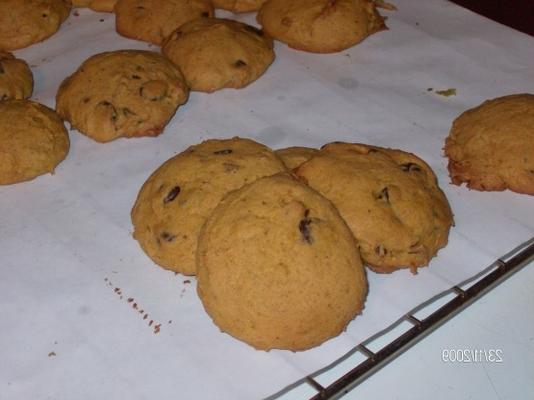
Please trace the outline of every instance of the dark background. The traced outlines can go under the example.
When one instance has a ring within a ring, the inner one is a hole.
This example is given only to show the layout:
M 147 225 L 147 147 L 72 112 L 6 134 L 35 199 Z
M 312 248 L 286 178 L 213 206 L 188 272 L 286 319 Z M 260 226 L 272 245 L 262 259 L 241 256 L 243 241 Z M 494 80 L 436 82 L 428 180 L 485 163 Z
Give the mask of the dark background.
M 450 0 L 453 2 L 496 21 L 514 28 L 518 30 L 534 36 L 534 0 Z

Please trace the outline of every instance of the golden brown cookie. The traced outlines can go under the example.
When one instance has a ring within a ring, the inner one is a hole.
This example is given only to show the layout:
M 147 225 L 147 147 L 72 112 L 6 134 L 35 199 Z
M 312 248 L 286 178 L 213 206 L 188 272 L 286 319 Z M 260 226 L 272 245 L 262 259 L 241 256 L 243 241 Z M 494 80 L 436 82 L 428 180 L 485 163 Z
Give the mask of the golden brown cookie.
M 42 41 L 54 34 L 59 28 L 63 21 L 68 17 L 71 8 L 71 4 L 70 0 L 0 0 L 0 50 L 13 50 L 23 48 L 35 43 Z
M 376 9 L 375 4 L 372 0 L 267 0 L 261 8 L 257 16 L 258 21 L 269 35 L 293 48 L 310 52 L 323 53 L 337 52 L 348 48 L 358 43 L 371 34 L 381 30 L 387 29 L 383 19 Z
M 362 311 L 367 290 L 366 277 L 354 237 L 334 206 L 320 194 L 286 174 L 280 174 L 260 179 L 227 195 L 209 217 L 200 234 L 197 257 L 198 267 L 198 292 L 206 310 L 220 329 L 258 349 L 266 350 L 275 349 L 304 350 L 318 345 L 342 332 L 350 321 Z
M 118 33 L 126 37 L 152 43 L 157 45 L 161 45 L 166 37 L 183 24 L 198 18 L 212 17 L 214 14 L 213 6 L 210 0 L 119 0 L 115 6 L 116 22 L 116 29 Z
M 486 101 L 480 105 L 461 114 L 454 122 L 445 143 L 445 154 L 449 159 L 448 168 L 453 184 L 460 185 L 465 182 L 469 188 L 482 191 L 501 191 L 507 189 L 520 193 L 534 195 L 534 94 L 515 94 Z
M 10 53 L 0 51 L 0 101 L 11 99 L 24 99 L 31 96 L 33 89 L 33 76 L 31 70 L 26 62 L 16 58 Z
M 318 153 L 318 150 L 313 148 L 295 146 L 276 150 L 275 152 L 282 160 L 288 169 L 292 169 L 296 168 L 313 157 L 315 155 Z
M 181 69 L 191 90 L 210 92 L 224 88 L 242 88 L 261 76 L 273 61 L 275 57 L 272 39 L 256 28 L 239 22 L 226 19 L 210 18 L 200 18 L 185 24 L 171 34 L 163 45 L 162 52 Z
M 132 212 L 132 221 L 135 229 L 134 236 L 151 259 L 162 267 L 189 275 L 196 274 L 195 255 L 198 233 L 208 215 L 226 193 L 261 177 L 271 175 L 285 170 L 283 163 L 268 147 L 248 139 L 235 138 L 224 140 L 212 139 L 191 147 L 168 161 L 155 171 L 142 187 Z
M 56 97 L 56 109 L 63 118 L 71 123 L 73 128 L 99 142 L 106 142 L 122 137 L 156 136 L 162 132 L 165 126 L 174 114 L 178 106 L 186 102 L 188 97 L 188 89 L 180 70 L 166 58 L 158 53 L 138 50 L 122 50 L 98 54 L 85 61 L 74 74 L 64 80 L 60 87 Z
M 236 13 L 243 13 L 247 12 L 258 11 L 266 0 L 213 0 L 213 4 L 216 9 L 222 9 L 230 11 Z
M 333 143 L 323 147 L 320 153 L 296 169 L 296 174 L 334 203 L 354 234 L 359 244 L 363 260 L 376 272 L 390 273 L 397 269 L 408 267 L 414 272 L 420 267 L 425 266 L 447 242 L 449 230 L 453 222 L 452 215 L 447 199 L 438 186 L 436 177 L 428 165 L 415 155 L 406 152 L 361 144 Z
M 0 185 L 11 184 L 29 180 L 46 173 L 52 173 L 58 164 L 65 158 L 69 148 L 69 140 L 67 131 L 60 117 L 52 110 L 41 104 L 26 100 L 7 100 L 0 103 Z

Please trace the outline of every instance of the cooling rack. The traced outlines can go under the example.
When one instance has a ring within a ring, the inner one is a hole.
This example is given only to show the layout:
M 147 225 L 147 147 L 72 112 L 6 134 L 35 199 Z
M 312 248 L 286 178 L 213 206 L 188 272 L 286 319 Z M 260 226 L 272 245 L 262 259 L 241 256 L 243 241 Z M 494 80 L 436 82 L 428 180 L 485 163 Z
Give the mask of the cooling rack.
M 497 286 L 534 260 L 534 237 L 498 259 L 485 269 L 460 283 L 440 293 L 415 307 L 388 327 L 363 341 L 342 357 L 320 370 L 285 388 L 279 392 L 265 399 L 270 400 L 280 399 L 296 389 L 305 385 L 315 393 L 308 400 L 315 400 L 338 399 L 389 363 L 397 357 Z M 359 355 L 360 362 L 356 364 L 346 373 L 327 386 L 323 386 L 317 381 L 316 377 L 334 368 L 342 362 L 354 356 Z M 371 350 L 370 345 L 386 337 L 390 338 L 386 344 L 380 346 L 378 350 Z M 407 322 L 412 326 L 398 335 L 394 334 L 402 324 Z M 424 315 L 426 310 L 439 303 L 438 309 Z

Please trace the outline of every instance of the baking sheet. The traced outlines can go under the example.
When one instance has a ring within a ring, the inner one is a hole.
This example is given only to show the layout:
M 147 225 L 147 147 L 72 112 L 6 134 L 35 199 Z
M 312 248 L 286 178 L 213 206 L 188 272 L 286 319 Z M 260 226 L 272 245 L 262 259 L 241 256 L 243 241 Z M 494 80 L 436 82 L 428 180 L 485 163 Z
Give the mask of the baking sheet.
M 192 93 L 161 136 L 99 144 L 71 130 L 71 151 L 54 175 L 44 176 L 27 183 L 0 187 L 0 399 L 58 399 L 129 398 L 240 399 L 263 398 L 335 360 L 365 338 L 390 324 L 413 306 L 486 267 L 503 254 L 534 236 L 533 197 L 506 192 L 481 193 L 450 185 L 441 148 L 454 117 L 488 98 L 522 92 L 534 92 L 534 39 L 443 1 L 397 0 L 398 12 L 385 12 L 390 30 L 375 34 L 356 47 L 334 55 L 315 55 L 292 50 L 277 42 L 277 60 L 260 80 L 243 90 L 223 90 L 212 94 Z M 236 136 L 250 137 L 275 148 L 293 145 L 318 146 L 333 140 L 355 141 L 408 150 L 424 158 L 435 171 L 455 213 L 456 226 L 451 230 L 448 246 L 415 277 L 405 270 L 386 276 L 368 273 L 370 291 L 364 314 L 353 321 L 345 333 L 315 349 L 299 353 L 283 351 L 260 352 L 218 331 L 204 311 L 195 291 L 196 280 L 156 268 L 132 238 L 129 213 L 141 184 L 161 163 L 188 146 L 208 138 Z M 34 98 L 52 107 L 59 83 L 93 53 L 124 48 L 157 49 L 146 44 L 122 38 L 114 32 L 114 16 L 81 10 L 69 18 L 59 33 L 43 43 L 15 53 L 31 63 L 36 82 Z M 455 88 L 458 94 L 448 97 L 437 95 L 436 90 Z M 252 24 L 252 14 L 237 18 Z

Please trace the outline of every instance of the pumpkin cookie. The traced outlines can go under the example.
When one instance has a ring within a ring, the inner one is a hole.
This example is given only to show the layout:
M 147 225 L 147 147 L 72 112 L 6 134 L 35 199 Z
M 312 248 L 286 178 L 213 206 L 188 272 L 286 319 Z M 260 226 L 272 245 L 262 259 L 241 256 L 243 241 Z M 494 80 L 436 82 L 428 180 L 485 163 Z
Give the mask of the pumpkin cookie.
M 12 54 L 0 51 L 0 101 L 11 99 L 24 99 L 31 96 L 33 89 L 33 76 L 31 70 L 25 61 L 15 58 Z
M 180 68 L 191 90 L 210 92 L 224 88 L 240 88 L 247 85 L 262 75 L 275 58 L 272 39 L 256 28 L 239 22 L 226 19 L 208 18 L 201 18 L 185 24 L 173 32 L 165 42 L 162 49 L 163 53 Z
M 304 350 L 318 345 L 342 332 L 350 321 L 362 311 L 367 290 L 366 277 L 353 235 L 333 205 L 320 194 L 285 173 L 261 179 L 227 195 L 209 217 L 200 234 L 197 258 L 198 266 L 198 292 L 206 310 L 220 329 L 258 349 L 266 350 L 275 349 Z
M 71 4 L 70 0 L 0 0 L 0 50 L 13 50 L 23 48 L 44 40 L 57 32 L 63 21 L 68 17 L 71 8 Z
M 57 165 L 65 158 L 69 148 L 69 140 L 67 131 L 60 117 L 52 110 L 41 104 L 26 100 L 7 100 L 0 103 L 0 185 L 6 185 L 29 180 L 46 173 L 52 173 Z
M 123 50 L 103 53 L 93 56 L 84 62 L 74 74 L 64 80 L 59 89 L 56 99 L 56 109 L 63 118 L 71 123 L 73 128 L 99 142 L 106 142 L 122 137 L 156 136 L 160 134 L 179 106 L 187 101 L 188 89 L 182 74 L 176 66 L 163 56 L 153 52 L 137 50 Z
M 449 159 L 448 168 L 453 184 L 460 185 L 465 182 L 469 188 L 482 191 L 501 191 L 507 189 L 520 193 L 534 195 L 534 94 L 515 94 L 486 101 L 480 105 L 461 114 L 454 122 L 445 143 L 445 154 Z
M 116 22 L 116 29 L 118 33 L 126 37 L 144 41 L 159 45 L 175 30 L 185 23 L 198 18 L 211 17 L 214 15 L 214 11 L 213 6 L 210 0 L 119 0 L 115 6 Z
M 354 234 L 358 242 L 363 260 L 376 272 L 390 273 L 397 269 L 408 267 L 414 272 L 420 267 L 425 266 L 447 242 L 449 230 L 452 224 L 452 214 L 445 196 L 438 186 L 434 173 L 425 162 L 411 153 L 361 144 L 333 143 L 323 147 L 319 154 L 296 169 L 296 174 L 334 203 Z
M 268 147 L 248 139 L 235 138 L 226 140 L 209 140 L 189 148 L 166 162 L 152 174 L 142 187 L 132 211 L 132 221 L 135 229 L 134 236 L 151 259 L 162 267 L 189 275 L 196 274 L 195 255 L 198 233 L 206 218 L 225 194 L 261 177 L 271 175 L 285 170 L 283 163 Z
M 269 35 L 293 48 L 310 52 L 323 53 L 329 53 L 341 51 L 358 43 L 371 34 L 381 30 L 387 29 L 383 19 L 376 9 L 375 3 L 371 0 L 268 0 L 262 6 L 257 16 L 258 21 Z
M 213 4 L 216 9 L 222 9 L 230 11 L 236 13 L 243 13 L 247 12 L 258 11 L 266 0 L 213 0 Z
M 292 169 L 296 168 L 313 157 L 315 155 L 318 153 L 318 150 L 313 148 L 295 146 L 277 150 L 275 152 L 282 160 L 288 169 Z

